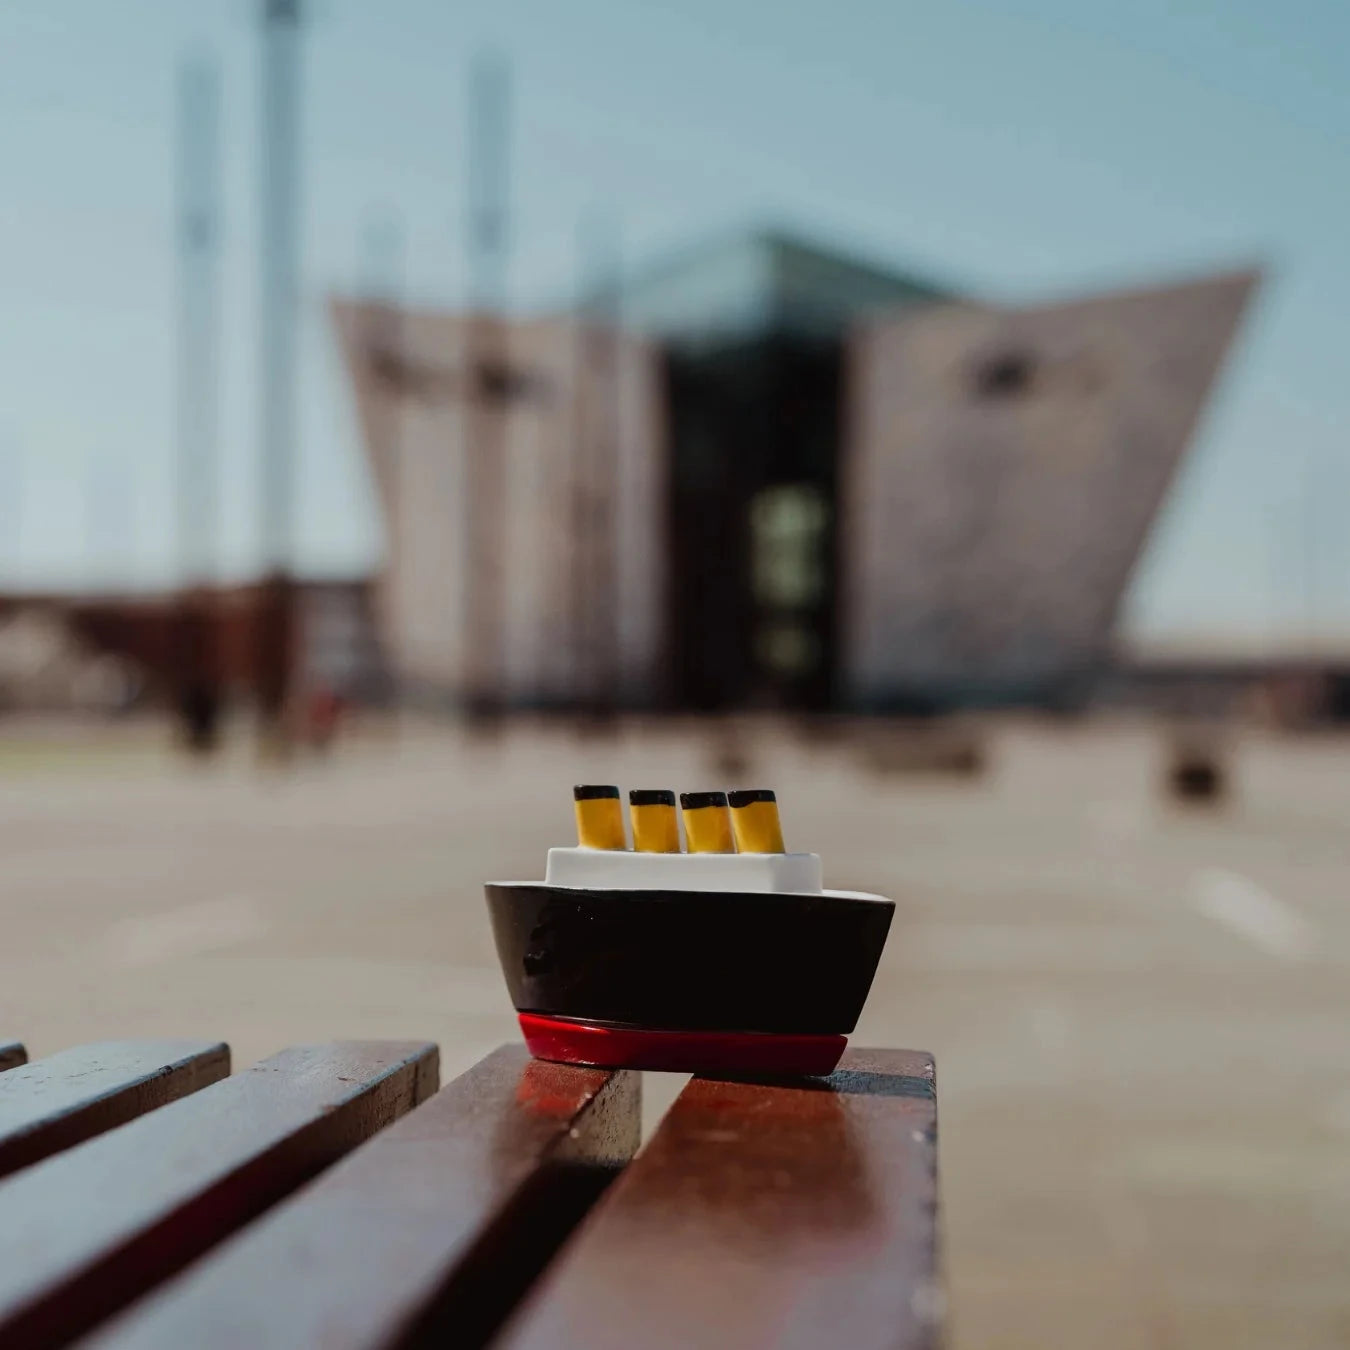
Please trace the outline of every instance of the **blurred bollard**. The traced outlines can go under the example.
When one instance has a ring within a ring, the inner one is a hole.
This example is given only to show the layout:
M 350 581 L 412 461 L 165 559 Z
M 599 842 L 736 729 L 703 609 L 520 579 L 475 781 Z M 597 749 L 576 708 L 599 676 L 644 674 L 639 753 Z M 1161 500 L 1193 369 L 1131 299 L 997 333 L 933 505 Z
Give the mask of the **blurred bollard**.
M 728 783 L 744 780 L 751 773 L 752 759 L 746 734 L 733 719 L 719 719 L 711 726 L 710 747 L 709 754 L 712 773 L 715 779 Z
M 194 755 L 209 755 L 218 748 L 223 707 L 223 684 L 220 663 L 218 616 L 210 594 L 203 589 L 184 593 L 180 598 L 173 620 L 172 678 L 181 745 Z
M 259 586 L 254 617 L 254 671 L 260 759 L 270 763 L 284 763 L 291 757 L 293 737 L 291 695 L 296 638 L 295 589 L 291 579 L 282 573 L 273 573 Z
M 1168 745 L 1165 781 L 1165 792 L 1174 800 L 1188 804 L 1218 805 L 1230 794 L 1229 755 L 1216 730 L 1190 728 L 1173 734 Z
M 983 774 L 988 766 L 986 737 L 983 731 L 966 721 L 954 718 L 913 719 L 871 719 L 859 723 L 857 748 L 866 766 L 879 774 L 938 774 L 961 778 L 974 778 Z
M 305 701 L 305 732 L 307 746 L 316 753 L 323 754 L 330 750 L 336 736 L 345 711 L 345 702 L 340 694 L 328 685 L 321 683 L 308 691 Z

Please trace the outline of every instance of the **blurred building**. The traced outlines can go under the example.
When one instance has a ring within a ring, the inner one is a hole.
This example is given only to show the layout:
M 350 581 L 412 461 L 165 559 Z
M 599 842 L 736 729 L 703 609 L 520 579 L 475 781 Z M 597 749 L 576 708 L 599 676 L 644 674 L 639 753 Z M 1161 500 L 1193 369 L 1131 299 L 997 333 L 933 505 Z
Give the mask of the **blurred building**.
M 583 313 L 508 322 L 339 300 L 334 308 L 387 534 L 376 609 L 384 652 L 402 684 L 456 698 L 487 663 L 506 702 L 524 706 L 579 706 L 605 692 L 621 705 L 700 709 L 740 707 L 919 710 L 992 703 L 1064 704 L 1079 698 L 1110 660 L 1113 622 L 1132 570 L 1257 280 L 1251 272 L 1031 309 L 1006 310 L 774 234 L 747 234 L 689 253 L 624 284 L 617 325 Z M 497 616 L 490 626 L 473 599 L 486 593 Z
M 847 617 L 840 656 L 849 700 L 865 706 L 1080 702 L 1111 656 L 1113 626 L 1130 578 L 1257 279 L 1244 271 L 1193 282 L 1014 311 L 949 306 L 918 316 L 888 317 L 854 332 L 851 342 L 849 461 L 840 500 L 850 529 L 843 601 Z
M 172 698 L 180 673 L 183 596 L 177 592 L 130 594 L 0 594 L 0 711 L 26 708 L 115 710 L 143 700 L 162 702 Z M 371 585 L 367 579 L 311 579 L 296 584 L 293 663 L 298 689 L 324 688 L 356 701 L 377 702 L 389 696 L 387 669 L 372 611 Z M 256 684 L 262 587 L 238 584 L 194 592 L 195 603 L 211 617 L 210 676 L 228 700 L 244 699 Z
M 143 673 L 136 663 L 87 641 L 60 610 L 50 605 L 32 605 L 7 608 L 0 601 L 0 711 L 70 711 L 119 712 L 132 705 L 142 691 Z
M 333 313 L 356 384 L 357 401 L 388 546 L 376 602 L 382 646 L 404 689 L 425 697 L 459 698 L 483 653 L 473 647 L 489 640 L 502 699 L 511 705 L 568 706 L 605 692 L 619 704 L 645 704 L 662 681 L 667 556 L 664 475 L 668 457 L 659 348 L 633 334 L 591 334 L 580 320 L 548 318 L 485 326 L 471 316 L 418 312 L 391 316 L 381 306 L 336 303 Z M 492 584 L 494 611 L 486 637 L 474 615 L 474 588 Z M 471 449 L 493 460 L 475 492 Z M 475 533 L 491 552 L 474 567 Z

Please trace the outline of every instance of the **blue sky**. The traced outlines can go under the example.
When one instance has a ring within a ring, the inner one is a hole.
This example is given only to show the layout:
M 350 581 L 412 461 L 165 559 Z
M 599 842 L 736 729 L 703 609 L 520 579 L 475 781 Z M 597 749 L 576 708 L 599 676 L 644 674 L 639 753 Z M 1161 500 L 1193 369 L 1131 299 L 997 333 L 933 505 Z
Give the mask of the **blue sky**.
M 368 565 L 380 547 L 347 396 L 318 302 L 361 274 L 361 232 L 391 209 L 404 221 L 409 292 L 425 300 L 464 297 L 462 176 L 467 67 L 475 50 L 494 45 L 511 56 L 515 78 L 513 303 L 526 307 L 567 296 L 578 272 L 578 223 L 598 209 L 614 211 L 630 263 L 740 224 L 782 225 L 996 298 L 1031 300 L 1264 258 L 1268 282 L 1131 592 L 1128 622 L 1138 631 L 1254 635 L 1350 625 L 1350 545 L 1345 538 L 1350 331 L 1350 7 L 1341 0 L 1073 0 L 817 1 L 647 0 L 312 0 L 304 64 L 303 561 L 310 570 L 349 571 Z M 172 112 L 176 63 L 191 50 L 214 50 L 222 66 L 226 124 L 225 344 L 226 566 L 241 576 L 252 566 L 257 102 L 256 0 L 0 0 L 0 585 L 159 584 L 172 578 Z

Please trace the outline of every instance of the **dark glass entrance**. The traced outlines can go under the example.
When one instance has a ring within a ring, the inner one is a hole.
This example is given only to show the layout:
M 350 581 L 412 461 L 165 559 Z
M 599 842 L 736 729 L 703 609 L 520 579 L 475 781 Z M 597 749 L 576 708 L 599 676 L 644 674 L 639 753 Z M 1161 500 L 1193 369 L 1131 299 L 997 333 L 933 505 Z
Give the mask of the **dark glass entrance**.
M 668 356 L 668 391 L 671 433 L 671 618 L 673 695 L 676 706 L 702 710 L 763 707 L 822 709 L 831 706 L 834 683 L 836 606 L 836 488 L 842 353 L 837 343 L 769 337 L 696 354 L 673 352 Z

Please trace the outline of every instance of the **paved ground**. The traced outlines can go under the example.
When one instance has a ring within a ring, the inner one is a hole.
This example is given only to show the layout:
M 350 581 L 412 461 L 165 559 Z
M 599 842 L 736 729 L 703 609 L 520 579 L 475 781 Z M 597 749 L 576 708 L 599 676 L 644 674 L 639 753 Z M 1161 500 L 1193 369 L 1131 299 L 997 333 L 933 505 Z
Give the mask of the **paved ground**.
M 823 853 L 830 883 L 889 892 L 901 912 L 858 1039 L 931 1048 L 938 1055 L 952 1343 L 956 1350 L 1059 1347 L 1342 1347 L 1350 1343 L 1350 948 L 1350 744 L 1251 740 L 1238 747 L 1238 798 L 1222 813 L 1176 813 L 1158 801 L 1156 736 L 1135 728 L 1054 731 L 1010 725 L 996 733 L 992 770 L 975 784 L 864 773 L 844 746 L 809 747 L 760 729 L 750 778 L 778 787 L 790 844 Z M 284 779 L 258 773 L 244 757 L 205 772 L 170 762 L 146 732 L 60 737 L 0 727 L 0 1032 L 23 1035 L 37 1054 L 90 1038 L 177 1032 L 228 1037 L 241 1064 L 292 1041 L 345 1035 L 437 1037 L 449 1074 L 513 1033 L 479 897 L 483 878 L 538 875 L 546 846 L 570 836 L 569 783 L 582 778 L 687 788 L 717 779 L 700 736 L 670 732 L 579 744 L 556 732 L 520 729 L 498 750 L 469 747 L 443 731 L 368 738 Z

